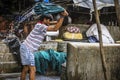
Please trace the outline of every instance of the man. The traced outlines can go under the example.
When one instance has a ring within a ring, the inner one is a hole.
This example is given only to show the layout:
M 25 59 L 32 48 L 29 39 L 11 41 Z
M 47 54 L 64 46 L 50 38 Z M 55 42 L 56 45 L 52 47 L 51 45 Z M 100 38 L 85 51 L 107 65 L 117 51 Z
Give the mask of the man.
M 21 60 L 23 67 L 21 75 L 21 80 L 25 80 L 27 72 L 29 71 L 30 80 L 35 80 L 35 70 L 36 72 L 35 65 L 34 55 L 33 53 L 38 50 L 38 49 L 40 45 L 40 43 L 44 42 L 43 41 L 47 30 L 50 31 L 54 31 L 58 30 L 61 26 L 63 22 L 65 16 L 68 16 L 68 14 L 66 10 L 63 12 L 61 12 L 60 16 L 61 14 L 61 16 L 59 20 L 57 22 L 55 26 L 56 27 L 51 27 L 49 26 L 50 22 L 51 18 L 52 19 L 51 15 L 42 15 L 40 18 L 40 22 L 37 23 L 34 28 L 30 33 L 25 40 L 21 45 L 20 50 L 21 56 Z

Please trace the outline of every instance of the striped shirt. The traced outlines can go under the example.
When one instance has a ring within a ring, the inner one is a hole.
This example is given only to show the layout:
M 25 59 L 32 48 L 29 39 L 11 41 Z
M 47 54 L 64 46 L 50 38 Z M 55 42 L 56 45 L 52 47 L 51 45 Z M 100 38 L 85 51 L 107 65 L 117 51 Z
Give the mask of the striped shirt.
M 44 25 L 46 24 L 37 23 L 34 28 L 27 37 L 25 41 L 22 43 L 24 44 L 33 52 L 37 50 L 38 50 L 38 49 L 40 45 L 40 43 L 42 43 L 46 34 L 47 28 L 49 26 Z

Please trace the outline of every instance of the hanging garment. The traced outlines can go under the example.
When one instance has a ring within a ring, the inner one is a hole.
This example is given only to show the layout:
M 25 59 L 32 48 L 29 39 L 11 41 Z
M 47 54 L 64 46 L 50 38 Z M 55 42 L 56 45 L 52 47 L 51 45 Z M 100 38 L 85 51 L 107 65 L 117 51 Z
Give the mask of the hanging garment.
M 52 49 L 48 49 L 50 50 L 41 51 L 37 52 L 34 54 L 35 58 L 35 63 L 36 71 L 42 74 L 45 74 L 49 66 L 49 63 L 52 68 L 52 70 L 57 71 L 59 73 L 61 73 L 61 66 L 66 60 L 66 55 L 67 57 L 66 53 L 62 52 L 58 52 Z

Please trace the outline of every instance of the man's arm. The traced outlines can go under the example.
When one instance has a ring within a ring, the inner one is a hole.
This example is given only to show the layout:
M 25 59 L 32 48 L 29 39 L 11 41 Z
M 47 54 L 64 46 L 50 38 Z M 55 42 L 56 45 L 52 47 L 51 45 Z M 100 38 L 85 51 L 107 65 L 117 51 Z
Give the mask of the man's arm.
M 66 10 L 65 11 L 61 13 L 61 15 L 60 19 L 59 19 L 54 27 L 49 26 L 47 29 L 49 31 L 56 31 L 61 27 L 64 20 L 64 17 L 67 16 L 68 16 L 68 14 Z

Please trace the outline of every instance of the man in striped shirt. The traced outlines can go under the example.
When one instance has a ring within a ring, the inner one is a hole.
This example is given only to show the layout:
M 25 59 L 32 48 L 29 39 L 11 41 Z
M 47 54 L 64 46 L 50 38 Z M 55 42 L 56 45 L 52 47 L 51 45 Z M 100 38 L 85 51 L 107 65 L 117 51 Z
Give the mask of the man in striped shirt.
M 43 41 L 46 35 L 46 31 L 48 30 L 49 31 L 54 31 L 58 30 L 61 26 L 63 22 L 65 16 L 68 16 L 68 14 L 66 10 L 63 12 L 61 12 L 60 16 L 61 14 L 61 16 L 59 20 L 58 20 L 56 25 L 54 26 L 56 27 L 50 27 L 49 24 L 52 19 L 52 16 L 48 14 L 46 15 L 42 15 L 40 18 L 40 22 L 37 23 L 34 28 L 30 33 L 25 40 L 21 45 L 20 50 L 21 56 L 21 60 L 23 67 L 21 75 L 21 80 L 25 80 L 26 76 L 26 75 L 29 69 L 29 76 L 30 80 L 35 80 L 35 70 L 36 72 L 35 65 L 34 55 L 33 53 L 38 50 L 38 49 L 40 45 Z

